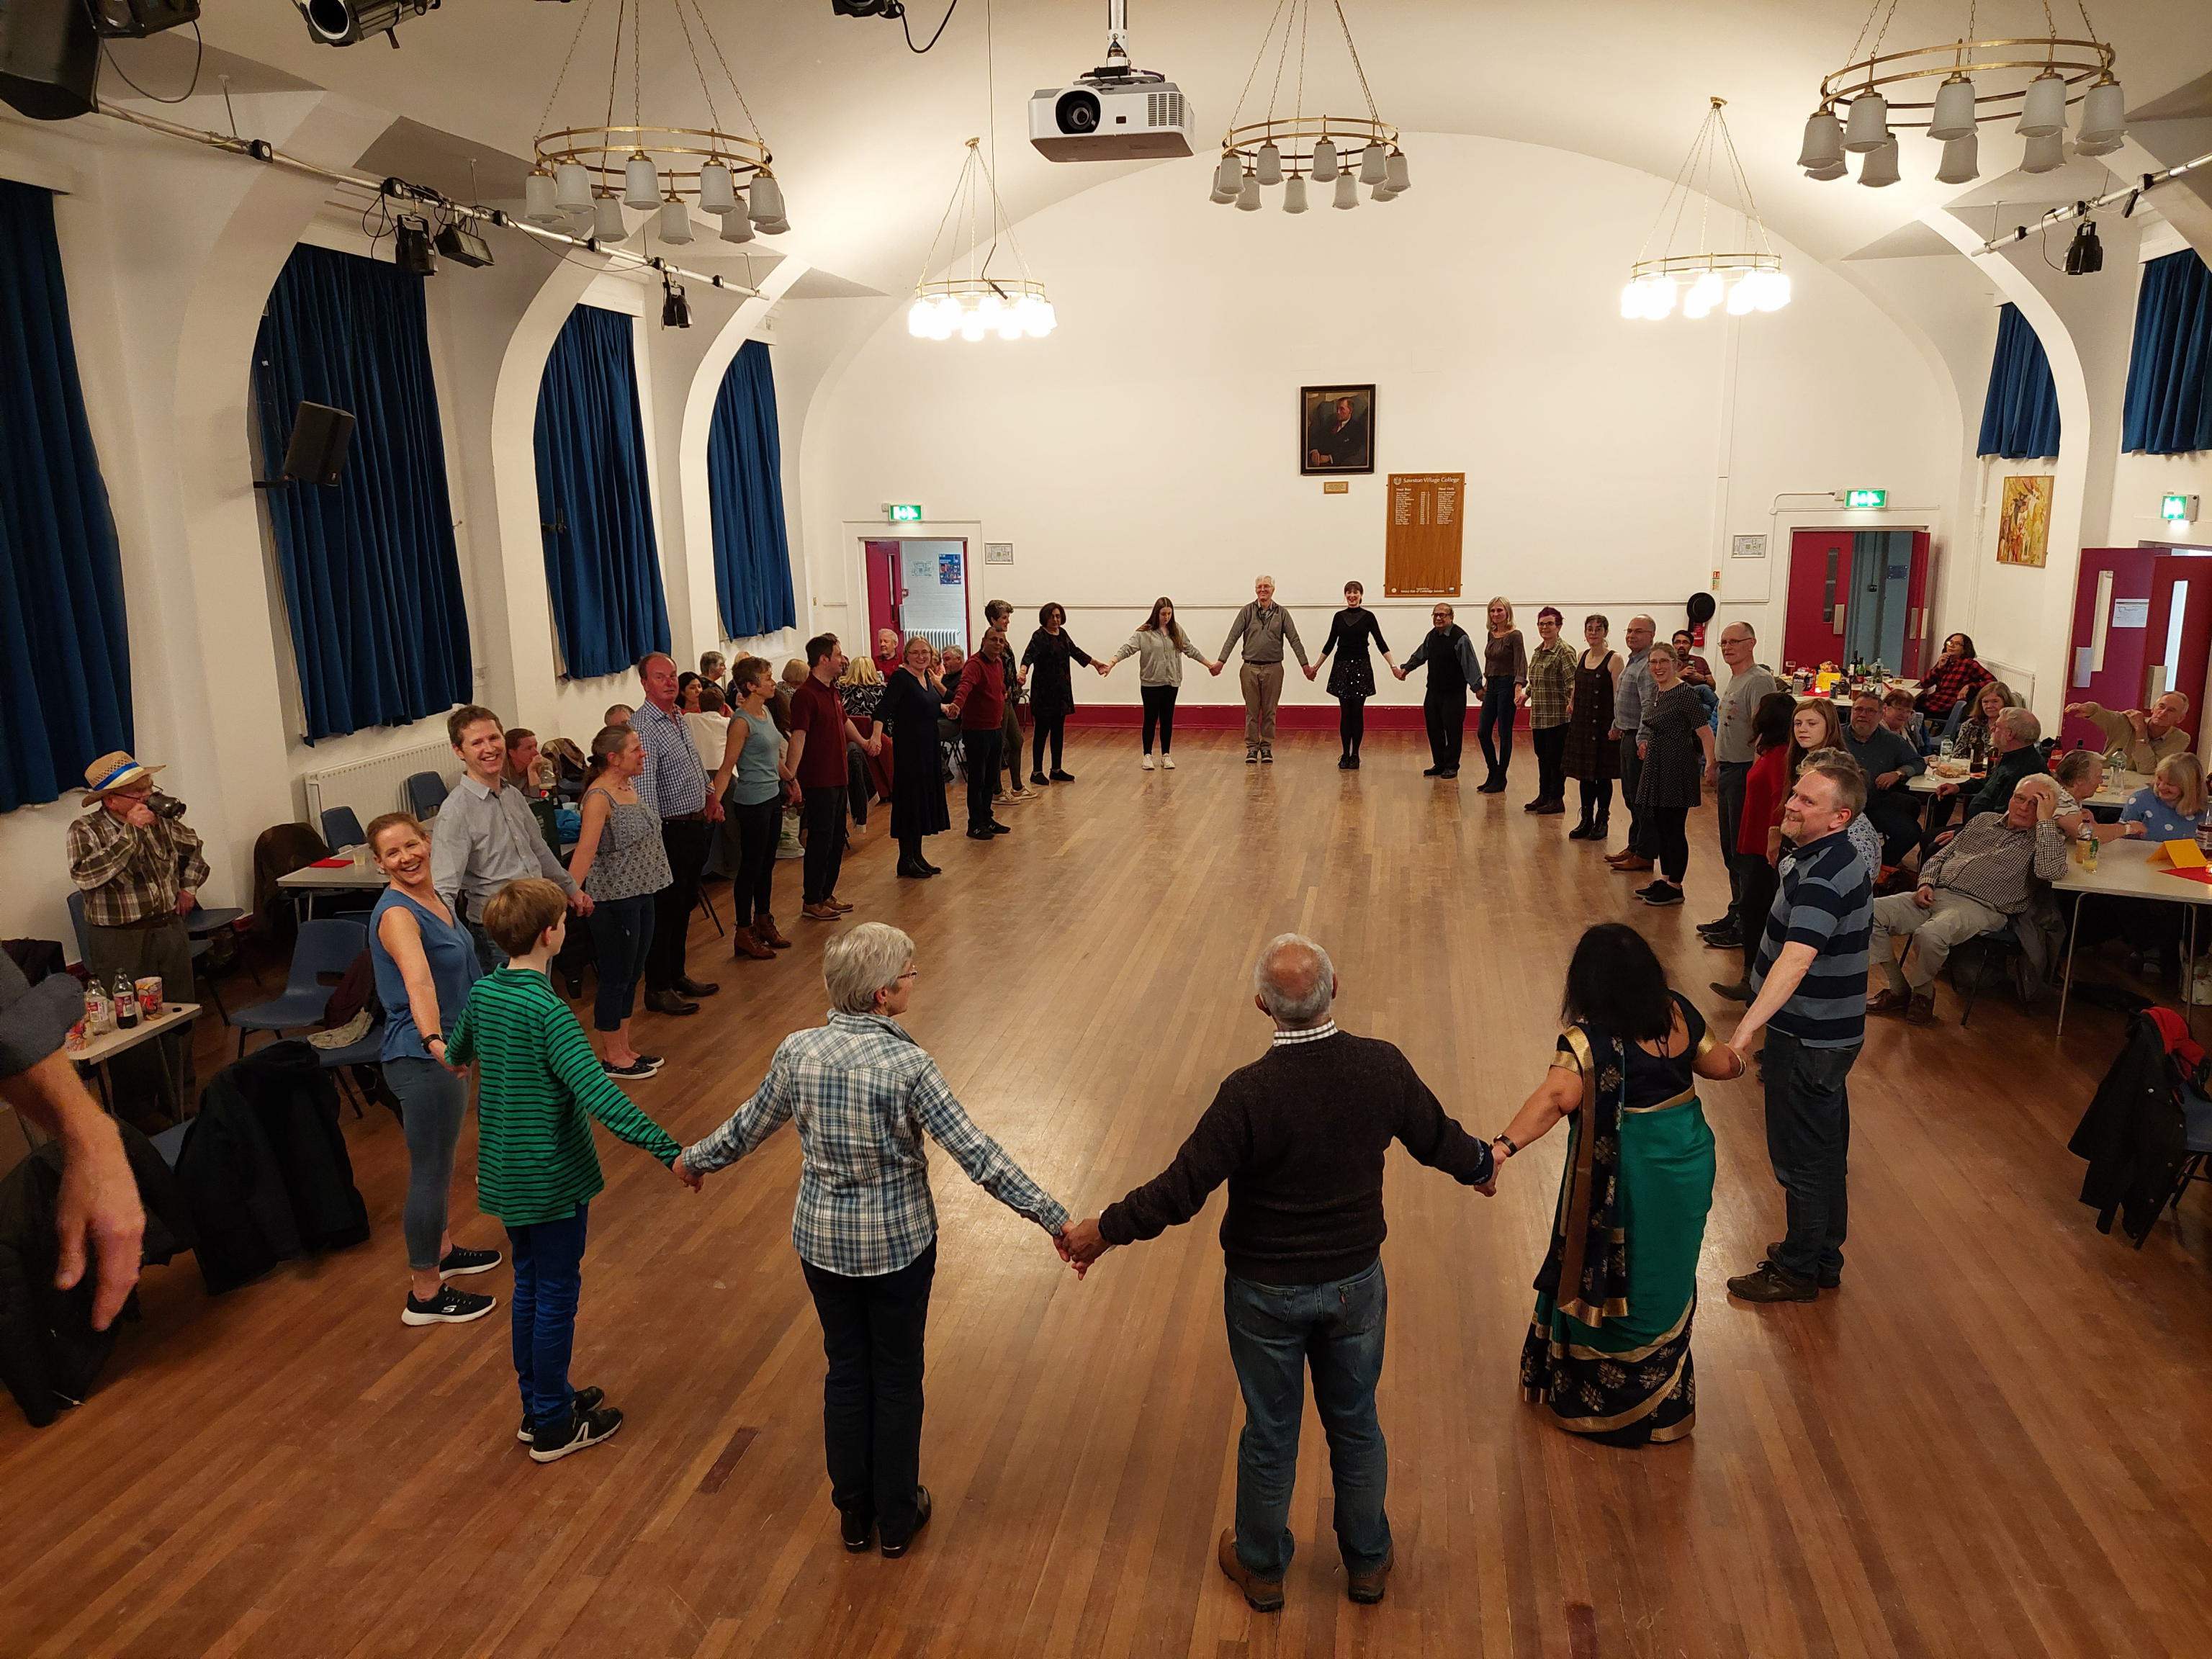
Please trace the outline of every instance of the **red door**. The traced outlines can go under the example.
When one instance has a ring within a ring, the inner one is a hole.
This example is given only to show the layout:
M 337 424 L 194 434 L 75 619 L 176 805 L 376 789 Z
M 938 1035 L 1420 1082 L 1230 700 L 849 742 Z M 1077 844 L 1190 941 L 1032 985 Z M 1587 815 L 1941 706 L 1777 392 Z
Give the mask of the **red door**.
M 1923 531 L 1913 536 L 1907 597 L 1908 608 L 1905 648 L 1899 670 L 1905 678 L 1917 678 L 1933 659 L 1928 645 L 1931 618 L 1928 596 L 1933 586 L 1931 537 Z
M 1855 534 L 1852 531 L 1802 531 L 1792 533 L 1783 662 L 1794 665 L 1817 667 L 1824 662 L 1841 663 L 1844 654 L 1844 630 L 1851 590 L 1851 566 Z
M 2084 549 L 2079 569 L 2067 676 L 2066 703 L 2094 702 L 2106 708 L 2125 710 L 2141 707 L 2151 653 L 2152 575 L 2156 550 L 2136 548 Z M 2060 747 L 2102 747 L 2105 742 L 2098 729 L 2087 721 L 2069 717 L 2060 730 Z
M 856 647 L 848 641 L 846 647 L 849 655 L 874 654 L 877 634 L 887 629 L 904 638 L 900 611 L 905 597 L 902 579 L 901 544 L 895 540 L 870 540 L 864 544 L 867 592 L 868 632 L 864 647 Z
M 2212 649 L 2212 558 L 2203 555 L 2161 554 L 2152 559 L 2147 651 L 2148 660 L 2139 708 L 2163 691 L 2177 690 L 2187 696 L 2192 717 L 2187 724 L 2193 728 L 2203 708 L 2208 651 Z

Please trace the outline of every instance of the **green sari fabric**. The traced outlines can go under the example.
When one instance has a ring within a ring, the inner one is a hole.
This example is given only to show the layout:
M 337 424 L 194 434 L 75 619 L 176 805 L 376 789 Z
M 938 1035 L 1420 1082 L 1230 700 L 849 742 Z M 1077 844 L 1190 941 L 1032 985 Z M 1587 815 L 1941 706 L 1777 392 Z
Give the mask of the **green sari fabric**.
M 1562 1063 L 1584 1077 L 1584 1108 L 1575 1113 L 1553 1235 L 1522 1360 L 1523 1397 L 1546 1407 L 1559 1427 L 1613 1443 L 1638 1445 L 1685 1437 L 1694 1426 L 1695 1385 L 1690 1342 L 1696 1299 L 1696 1273 L 1715 1180 L 1715 1142 L 1692 1085 L 1692 1061 L 1708 1042 L 1701 1018 L 1684 1003 L 1692 1039 L 1682 1055 L 1667 1060 L 1577 1027 L 1561 1039 Z M 1586 1232 L 1611 1238 L 1603 1301 L 1572 1297 L 1573 1313 L 1560 1304 L 1560 1261 Z

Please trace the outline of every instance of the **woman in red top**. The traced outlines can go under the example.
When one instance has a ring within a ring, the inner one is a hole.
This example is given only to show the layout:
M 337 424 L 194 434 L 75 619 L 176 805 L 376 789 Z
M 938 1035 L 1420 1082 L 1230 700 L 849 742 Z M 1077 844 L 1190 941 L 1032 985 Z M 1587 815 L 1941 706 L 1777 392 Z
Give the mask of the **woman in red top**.
M 1978 661 L 1972 637 L 1957 632 L 1945 638 L 1939 659 L 1923 681 L 1913 706 L 1927 718 L 1930 728 L 1948 732 L 1955 724 L 1954 714 L 1965 712 L 1958 707 L 1963 702 L 1970 706 L 1973 692 L 1996 678 Z
M 1739 914 L 1742 920 L 1743 972 L 1735 984 L 1712 983 L 1711 989 L 1733 1000 L 1747 1002 L 1752 999 L 1747 974 L 1759 950 L 1778 887 L 1776 841 L 1780 812 L 1790 788 L 1790 763 L 1793 722 L 1798 702 L 1790 692 L 1777 690 L 1764 696 L 1754 708 L 1752 724 L 1755 758 L 1746 777 L 1744 803 L 1735 848 L 1744 861 Z

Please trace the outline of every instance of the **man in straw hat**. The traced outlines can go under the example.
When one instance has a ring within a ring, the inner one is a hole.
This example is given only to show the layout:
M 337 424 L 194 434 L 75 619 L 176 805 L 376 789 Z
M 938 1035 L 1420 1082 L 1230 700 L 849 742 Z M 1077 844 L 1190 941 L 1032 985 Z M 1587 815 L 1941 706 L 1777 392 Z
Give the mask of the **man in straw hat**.
M 156 790 L 153 775 L 163 768 L 145 766 L 124 751 L 102 756 L 86 769 L 87 789 L 82 802 L 95 809 L 72 820 L 66 836 L 71 875 L 86 907 L 86 969 L 112 991 L 117 977 L 161 976 L 166 1000 L 185 1000 L 192 983 L 189 939 L 184 921 L 209 874 L 201 839 L 184 821 L 185 804 Z M 162 1058 L 148 1043 L 116 1058 L 112 1068 L 123 1099 L 155 1097 L 165 1091 Z M 195 1092 L 189 1027 L 180 1027 L 158 1040 L 167 1056 L 167 1078 L 174 1084 L 173 1107 L 179 1115 Z

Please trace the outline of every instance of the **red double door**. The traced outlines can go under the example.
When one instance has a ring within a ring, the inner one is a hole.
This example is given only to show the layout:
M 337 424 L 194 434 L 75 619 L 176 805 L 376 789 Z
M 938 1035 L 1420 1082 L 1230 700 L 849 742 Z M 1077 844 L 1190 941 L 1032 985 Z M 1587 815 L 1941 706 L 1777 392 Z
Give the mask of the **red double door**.
M 1792 533 L 1784 638 L 1780 659 L 1768 661 L 1816 667 L 1825 661 L 1844 665 L 1855 653 L 1907 678 L 1917 677 L 1933 655 L 1929 647 L 1930 538 L 1924 531 L 1802 530 Z
M 2197 731 L 2203 711 L 2208 653 L 2212 651 L 2212 555 L 2139 547 L 2084 550 L 2077 580 L 2073 629 L 2067 665 L 2066 703 L 2093 702 L 2118 711 L 2143 708 L 2166 690 L 2179 690 L 2191 700 L 2187 729 Z M 2061 747 L 2102 747 L 2103 738 L 2087 721 L 2069 719 L 2062 732 Z

